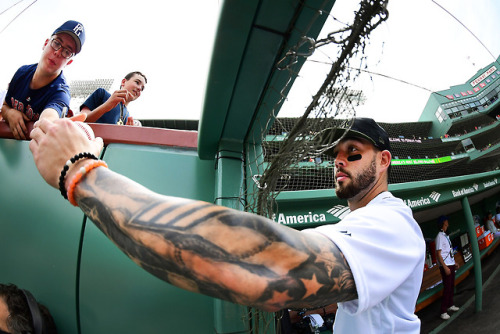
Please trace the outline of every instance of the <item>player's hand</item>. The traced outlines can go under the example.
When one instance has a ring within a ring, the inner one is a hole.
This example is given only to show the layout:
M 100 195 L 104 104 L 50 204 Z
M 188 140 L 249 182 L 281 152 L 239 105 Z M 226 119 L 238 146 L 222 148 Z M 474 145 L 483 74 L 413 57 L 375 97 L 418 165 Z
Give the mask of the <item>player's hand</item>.
M 126 125 L 133 126 L 134 126 L 134 120 L 132 116 L 129 116 L 127 119 Z
M 29 146 L 34 158 L 35 163 L 41 175 L 49 185 L 58 188 L 59 178 L 60 173 L 66 161 L 75 155 L 82 152 L 89 152 L 99 156 L 103 146 L 103 140 L 99 137 L 93 140 L 89 140 L 85 134 L 69 119 L 59 119 L 52 122 L 43 119 L 35 123 L 34 128 L 30 135 L 32 139 Z
M 24 113 L 12 108 L 3 108 L 2 113 L 3 117 L 8 124 L 11 131 L 14 137 L 19 140 L 20 139 L 24 140 L 28 138 L 28 130 L 25 122 L 30 120 Z

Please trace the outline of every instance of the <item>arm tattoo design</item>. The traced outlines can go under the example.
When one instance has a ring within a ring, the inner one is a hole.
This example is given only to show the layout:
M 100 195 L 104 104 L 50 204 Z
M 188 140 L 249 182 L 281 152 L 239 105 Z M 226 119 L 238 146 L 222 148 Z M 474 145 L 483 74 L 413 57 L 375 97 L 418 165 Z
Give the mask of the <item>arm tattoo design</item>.
M 350 268 L 337 246 L 327 238 L 319 235 L 303 233 L 281 225 L 263 217 L 199 201 L 161 196 L 126 178 L 104 168 L 98 168 L 84 179 L 76 189 L 77 202 L 87 216 L 123 251 L 135 262 L 154 275 L 178 287 L 237 303 L 256 307 L 269 311 L 275 311 L 285 308 L 306 308 L 317 307 L 357 298 L 356 289 Z

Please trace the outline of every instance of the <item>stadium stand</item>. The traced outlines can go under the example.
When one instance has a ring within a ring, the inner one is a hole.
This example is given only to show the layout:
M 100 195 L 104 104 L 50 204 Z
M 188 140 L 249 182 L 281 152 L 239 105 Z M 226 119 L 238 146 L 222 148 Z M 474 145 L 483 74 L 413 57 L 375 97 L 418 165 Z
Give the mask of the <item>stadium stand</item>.
M 474 132 L 490 125 L 496 121 L 491 116 L 478 113 L 473 114 L 475 115 L 470 115 L 461 119 L 456 120 L 448 131 L 449 136 L 459 136 Z
M 391 140 L 393 159 L 404 160 L 407 162 L 400 165 L 393 164 L 389 181 L 392 184 L 436 179 L 491 171 L 500 168 L 500 149 L 494 146 L 500 142 L 498 132 L 500 128 L 500 121 L 480 113 L 476 113 L 459 122 L 460 128 L 470 129 L 467 134 L 456 137 L 443 136 L 439 138 L 433 138 L 429 135 L 433 122 L 379 123 L 388 133 Z M 278 183 L 276 190 L 283 191 L 330 189 L 334 187 L 333 170 L 333 163 L 330 157 L 323 155 L 318 156 L 308 155 L 287 169 Z M 294 118 L 278 118 L 271 127 L 263 144 L 264 162 L 269 163 L 278 152 L 282 141 L 298 119 Z M 159 127 L 173 129 L 194 130 L 198 128 L 198 120 L 141 120 L 143 126 Z M 462 140 L 470 138 L 475 148 L 466 152 Z M 323 122 L 322 127 L 334 124 L 332 120 Z M 426 164 L 418 161 L 422 159 L 426 159 Z
M 72 98 L 81 98 L 85 99 L 98 88 L 103 88 L 109 91 L 114 81 L 113 79 L 97 79 L 93 80 L 78 80 L 70 82 L 70 90 Z

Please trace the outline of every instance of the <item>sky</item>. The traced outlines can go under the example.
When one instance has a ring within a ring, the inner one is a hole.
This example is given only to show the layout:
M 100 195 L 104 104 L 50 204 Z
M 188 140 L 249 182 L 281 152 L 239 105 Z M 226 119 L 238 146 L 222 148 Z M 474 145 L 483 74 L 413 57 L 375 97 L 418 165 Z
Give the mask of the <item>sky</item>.
M 25 0 L 0 15 L 0 44 L 2 48 L 0 76 L 0 87 L 5 89 L 16 70 L 22 65 L 37 63 L 45 40 L 50 37 L 53 31 L 67 20 L 75 20 L 84 24 L 86 31 L 86 40 L 81 52 L 74 57 L 74 61 L 63 70 L 68 82 L 76 80 L 115 79 L 112 91 L 118 89 L 122 78 L 131 71 L 140 71 L 146 75 L 148 83 L 141 97 L 129 105 L 129 112 L 140 119 L 199 119 L 214 36 L 220 8 L 220 0 L 163 1 L 151 0 L 132 1 L 128 0 L 37 0 Z M 18 2 L 20 0 L 0 0 L 0 13 Z M 7 24 L 33 2 L 11 25 Z
M 87 38 L 81 53 L 76 56 L 73 63 L 63 70 L 68 81 L 107 78 L 116 80 L 111 90 L 119 89 L 119 82 L 127 72 L 138 70 L 147 75 L 148 83 L 143 95 L 129 106 L 132 115 L 140 119 L 199 119 L 202 106 L 215 31 L 222 0 L 161 1 L 145 0 L 139 1 L 122 0 L 88 1 L 64 0 L 2 0 L 0 6 L 0 42 L 2 46 L 0 88 L 5 88 L 19 66 L 38 62 L 44 42 L 58 26 L 70 18 L 84 23 Z M 500 55 L 500 19 L 500 3 L 496 0 L 435 0 L 464 24 L 486 47 L 482 46 L 470 32 L 431 0 L 391 0 L 389 4 L 389 20 L 374 30 L 368 50 L 368 70 L 424 87 L 424 89 L 378 76 L 362 75 L 352 87 L 363 91 L 368 101 L 355 112 L 360 116 L 368 116 L 383 122 L 400 122 L 417 121 L 432 91 L 442 90 L 465 82 L 479 70 L 496 60 L 489 54 Z M 331 66 L 315 62 L 308 62 L 301 72 L 279 116 L 300 116 Z M 333 15 L 345 22 L 351 21 L 358 6 L 355 0 L 337 0 L 332 11 Z M 331 62 L 331 55 L 321 48 L 312 56 L 320 62 Z M 334 30 L 334 26 L 327 22 L 323 34 Z M 10 20 L 19 15 L 9 26 Z
M 399 80 L 389 79 L 381 76 L 364 74 L 359 77 L 353 85 L 352 89 L 362 89 L 367 99 L 365 104 L 357 108 L 355 115 L 374 118 L 378 121 L 392 123 L 418 121 L 432 91 L 440 91 L 466 82 L 480 70 L 496 60 L 500 53 L 500 2 L 496 0 L 435 0 L 439 5 L 430 0 L 391 0 L 388 5 L 389 19 L 381 25 L 372 33 L 369 46 L 366 50 L 368 70 Z M 298 117 L 310 102 L 310 98 L 318 89 L 330 68 L 332 52 L 326 52 L 320 48 L 308 59 L 315 58 L 318 63 L 306 62 L 280 113 Z M 360 6 L 357 2 L 346 0 L 337 0 L 331 14 L 343 22 L 352 22 L 354 16 L 353 12 Z M 334 20 L 329 20 L 323 30 L 322 35 L 335 30 Z M 400 81 L 411 83 L 411 86 Z M 464 28 L 461 23 L 469 29 Z

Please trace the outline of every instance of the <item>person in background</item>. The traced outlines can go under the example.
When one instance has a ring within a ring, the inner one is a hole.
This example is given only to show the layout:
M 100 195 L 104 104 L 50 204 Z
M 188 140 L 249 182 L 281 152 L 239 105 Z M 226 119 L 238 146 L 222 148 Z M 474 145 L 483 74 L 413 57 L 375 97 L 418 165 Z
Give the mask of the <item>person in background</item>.
M 31 133 L 30 147 L 39 172 L 49 184 L 65 193 L 72 204 L 80 207 L 87 216 L 137 264 L 165 281 L 188 290 L 273 312 L 287 308 L 316 308 L 338 303 L 334 326 L 334 333 L 399 333 L 420 334 L 420 321 L 414 312 L 422 281 L 426 246 L 420 227 L 413 217 L 411 209 L 387 190 L 391 159 L 389 136 L 372 118 L 355 118 L 351 128 L 328 128 L 314 138 L 334 160 L 335 192 L 338 198 L 346 199 L 351 211 L 341 222 L 299 231 L 261 216 L 200 201 L 160 195 L 107 168 L 105 162 L 97 159 L 103 147 L 102 137 L 90 140 L 81 133 L 74 134 L 77 125 L 67 119 L 38 121 Z M 67 171 L 63 165 L 74 156 L 78 158 Z
M 39 62 L 35 64 L 22 66 L 16 72 L 10 82 L 1 110 L 2 117 L 8 124 L 15 139 L 26 139 L 30 137 L 25 122 L 34 121 L 46 117 L 51 120 L 64 117 L 69 109 L 70 95 L 69 87 L 63 74 L 63 68 L 72 63 L 74 56 L 80 52 L 85 40 L 85 33 L 84 26 L 76 21 L 67 21 L 53 32 L 52 36 L 45 41 Z
M 500 236 L 500 230 L 495 226 L 493 215 L 491 211 L 489 211 L 487 212 L 486 221 L 486 227 L 494 236 L 494 238 L 499 238 Z
M 134 122 L 134 118 L 130 116 L 127 108 L 129 103 L 138 99 L 145 88 L 147 81 L 146 76 L 140 72 L 136 71 L 128 74 L 121 81 L 120 89 L 111 94 L 104 89 L 100 88 L 93 92 L 80 107 L 80 112 L 87 114 L 86 122 L 97 123 L 117 124 L 122 125 L 140 125 L 140 123 Z
M 457 268 L 454 257 L 452 244 L 446 232 L 449 226 L 448 216 L 439 216 L 438 223 L 439 232 L 435 239 L 436 251 L 436 257 L 438 262 L 443 284 L 443 292 L 440 313 L 440 318 L 447 321 L 450 317 L 447 311 L 457 311 L 460 309 L 453 303 L 455 279 L 455 272 Z
M 57 330 L 53 319 L 47 307 L 37 302 L 29 291 L 20 289 L 14 284 L 0 284 L 0 334 L 23 334 L 27 333 L 36 334 L 57 334 Z

